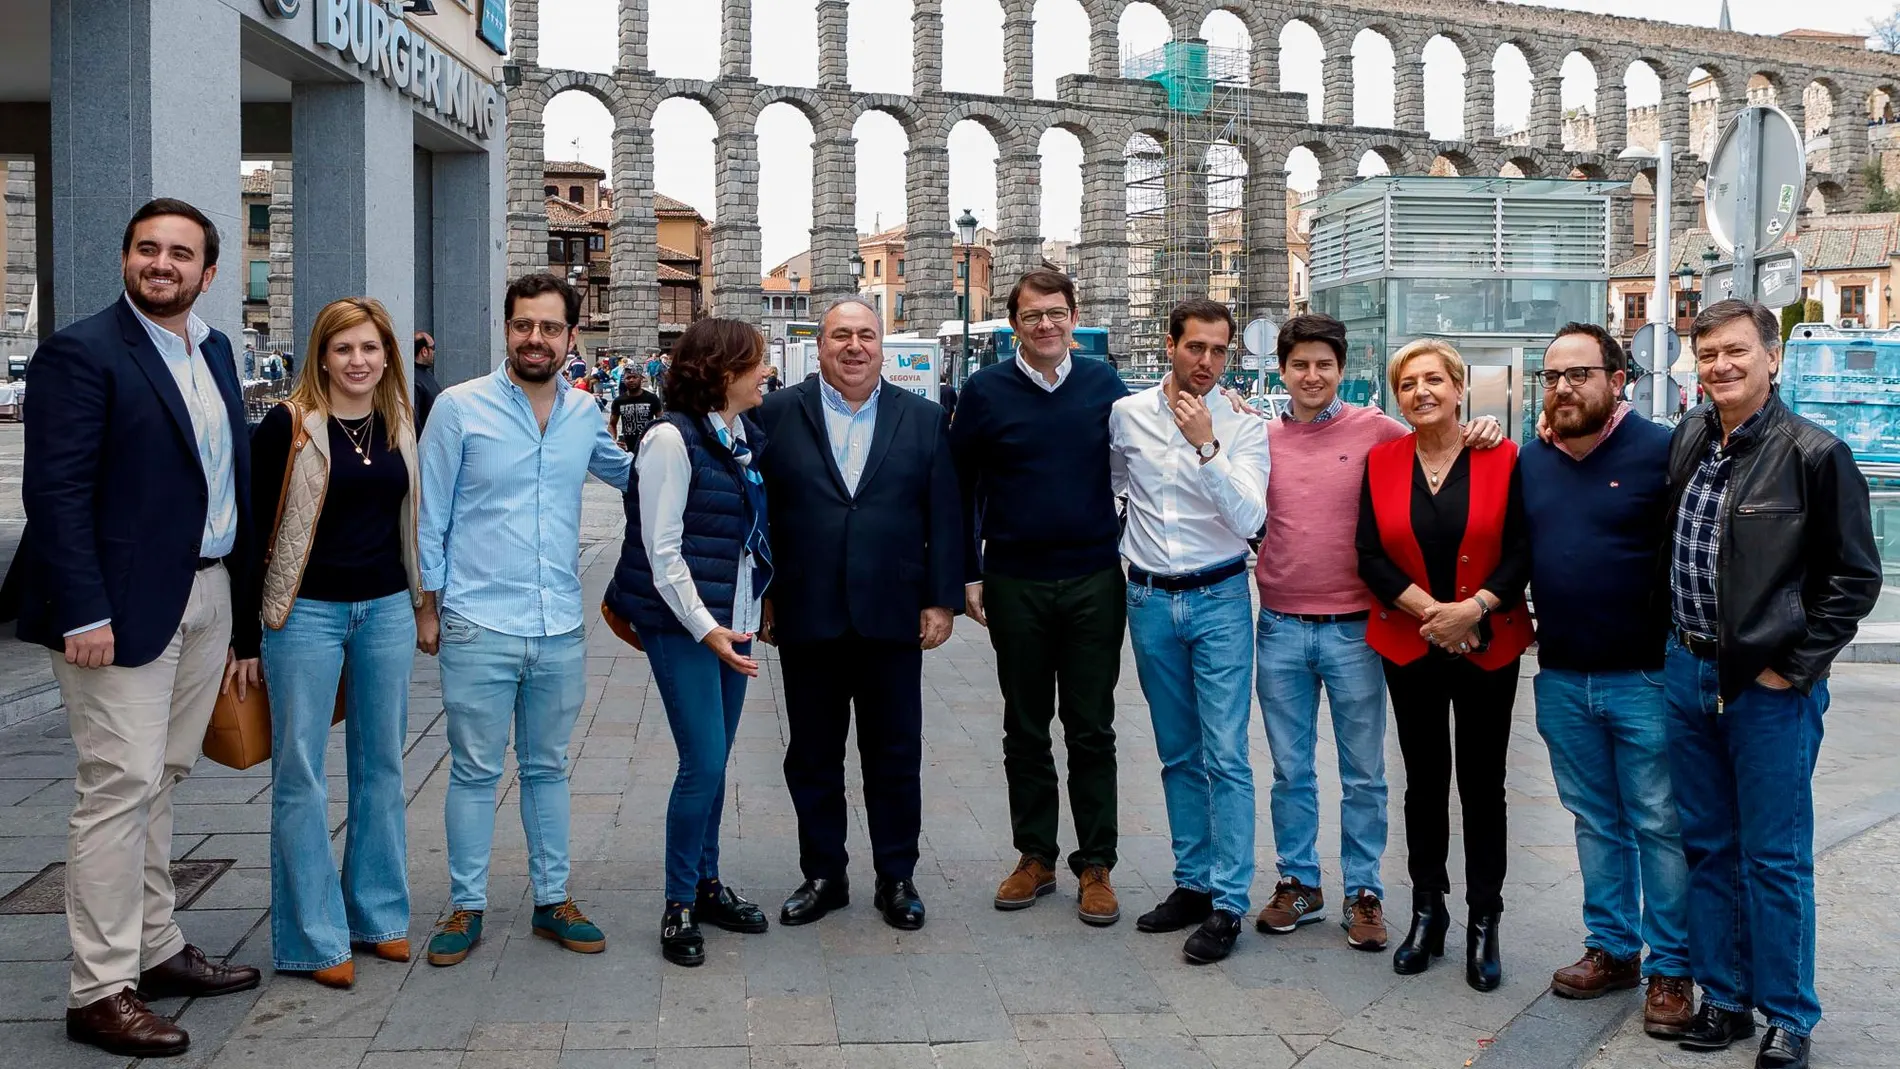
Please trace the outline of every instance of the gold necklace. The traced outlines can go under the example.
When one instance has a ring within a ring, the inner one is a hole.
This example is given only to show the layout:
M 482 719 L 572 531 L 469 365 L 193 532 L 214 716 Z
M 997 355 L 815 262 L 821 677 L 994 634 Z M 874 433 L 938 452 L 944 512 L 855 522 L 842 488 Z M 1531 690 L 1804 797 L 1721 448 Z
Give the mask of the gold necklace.
M 1437 488 L 1440 484 L 1442 477 L 1463 449 L 1463 442 L 1458 442 L 1448 459 L 1435 465 L 1422 448 L 1415 449 L 1419 459 L 1427 474 L 1429 483 L 1433 488 Z
M 371 465 L 372 461 L 367 450 L 373 432 L 374 412 L 370 416 L 362 418 L 360 430 L 362 434 L 360 440 L 356 429 L 352 428 L 349 422 L 337 416 L 337 424 L 343 429 L 347 439 L 366 467 Z

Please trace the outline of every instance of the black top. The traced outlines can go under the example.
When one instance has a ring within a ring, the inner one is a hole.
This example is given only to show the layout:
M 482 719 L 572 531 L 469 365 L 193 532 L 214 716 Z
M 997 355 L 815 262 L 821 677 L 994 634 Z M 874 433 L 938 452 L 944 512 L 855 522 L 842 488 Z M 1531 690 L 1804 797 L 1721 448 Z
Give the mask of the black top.
M 435 377 L 433 365 L 419 365 L 415 365 L 414 383 L 414 399 L 416 430 L 418 437 L 422 434 L 436 399 L 441 394 L 441 387 Z
M 1462 450 L 1445 477 L 1445 483 L 1434 496 L 1421 463 L 1414 457 L 1410 523 L 1421 550 L 1429 580 L 1428 591 L 1435 600 L 1446 603 L 1458 601 L 1457 567 L 1469 512 L 1470 480 L 1470 450 Z M 1501 599 L 1496 609 L 1508 609 L 1520 602 L 1529 579 L 1531 561 L 1521 482 L 1515 466 L 1511 478 L 1499 562 L 1481 586 Z M 1389 557 L 1380 538 L 1369 478 L 1363 481 L 1356 539 L 1360 576 L 1375 597 L 1391 608 L 1414 581 Z
M 649 390 L 643 388 L 637 391 L 623 391 L 614 398 L 611 407 L 611 415 L 616 421 L 617 435 L 622 442 L 636 443 L 647 428 L 663 414 L 661 399 Z
M 366 465 L 338 419 L 329 419 L 330 476 L 309 557 L 296 596 L 330 603 L 368 601 L 404 592 L 409 583 L 402 557 L 401 506 L 410 486 L 405 460 L 390 447 L 381 417 L 375 415 L 366 449 L 371 463 Z M 252 437 L 252 514 L 263 539 L 271 538 L 280 500 L 291 437 L 289 408 L 278 404 L 260 421 Z M 361 438 L 360 421 L 348 422 Z

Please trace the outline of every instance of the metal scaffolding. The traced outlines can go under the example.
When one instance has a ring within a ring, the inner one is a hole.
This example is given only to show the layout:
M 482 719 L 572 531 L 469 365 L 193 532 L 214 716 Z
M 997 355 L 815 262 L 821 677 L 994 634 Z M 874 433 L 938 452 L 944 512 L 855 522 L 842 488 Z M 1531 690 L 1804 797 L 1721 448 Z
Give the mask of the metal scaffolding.
M 1172 305 L 1185 298 L 1207 296 L 1228 305 L 1242 325 L 1250 318 L 1243 273 L 1246 262 L 1246 150 L 1251 132 L 1250 58 L 1244 50 L 1212 47 L 1202 42 L 1171 42 L 1159 49 L 1123 58 L 1123 77 L 1155 81 L 1168 91 L 1167 128 L 1134 136 L 1125 153 L 1131 372 L 1164 374 L 1167 317 Z

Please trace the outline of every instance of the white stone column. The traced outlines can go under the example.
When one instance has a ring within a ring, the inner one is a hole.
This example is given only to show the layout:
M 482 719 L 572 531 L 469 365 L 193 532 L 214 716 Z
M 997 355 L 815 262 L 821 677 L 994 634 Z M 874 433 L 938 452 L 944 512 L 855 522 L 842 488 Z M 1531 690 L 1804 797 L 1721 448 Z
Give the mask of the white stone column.
M 631 72 L 649 71 L 649 0 L 619 0 L 618 25 L 618 67 Z
M 856 143 L 849 128 L 820 133 L 813 146 L 814 177 L 813 184 L 814 203 L 811 236 L 812 263 L 810 284 L 814 315 L 832 301 L 856 292 L 858 287 L 850 267 L 850 257 L 857 248 L 855 219 Z
M 544 127 L 541 107 L 538 102 L 539 81 L 533 80 L 507 91 L 506 106 L 507 182 L 506 215 L 507 275 L 511 278 L 548 269 L 548 236 L 544 190 Z
M 948 181 L 948 151 L 946 143 L 921 139 L 914 141 L 906 155 L 907 170 L 906 323 L 932 331 L 943 322 L 955 317 L 957 292 L 952 265 L 952 236 Z
M 1424 85 L 1425 65 L 1422 59 L 1405 59 L 1395 64 L 1395 125 L 1402 130 L 1420 132 L 1425 131 Z
M 1622 82 L 1599 81 L 1596 96 L 1595 130 L 1596 134 L 1596 151 L 1612 159 L 1628 145 L 1628 117 L 1627 90 Z
M 849 0 L 818 0 L 816 12 L 819 53 L 818 86 L 823 89 L 844 90 L 849 89 L 848 66 L 848 38 Z
M 1118 28 L 1112 20 L 1102 20 L 1091 24 L 1090 32 L 1089 71 L 1092 77 L 1115 78 L 1121 77 Z
M 758 216 L 757 188 L 759 169 L 756 134 L 749 129 L 721 132 L 715 139 L 716 218 L 712 226 L 714 292 L 711 297 L 716 315 L 735 318 L 757 325 L 761 318 L 761 243 Z
M 270 255 L 268 321 L 271 348 L 291 348 L 301 350 L 303 343 L 293 337 L 294 323 L 294 160 L 285 159 L 273 161 L 271 202 L 269 207 L 270 227 Z
M 752 68 L 751 0 L 722 0 L 720 79 L 750 79 Z
M 913 41 L 912 45 L 913 95 L 923 95 L 942 91 L 943 28 L 941 0 L 912 0 Z
M 1041 157 L 1037 151 L 1003 153 L 997 159 L 998 215 L 997 237 L 993 267 L 993 289 L 1004 290 L 1023 274 L 1040 266 L 1042 259 L 1042 237 L 1040 233 L 1041 194 Z
M 657 218 L 654 206 L 654 155 L 652 129 L 623 122 L 614 131 L 613 173 L 616 186 L 610 225 L 612 272 L 610 283 L 610 346 L 639 353 L 659 345 L 660 301 L 658 278 Z
M 507 60 L 525 66 L 533 66 L 539 63 L 538 49 L 540 0 L 510 0 L 508 43 L 509 50 Z M 310 3 L 308 7 L 319 8 L 319 14 L 315 17 L 321 17 L 321 3 Z
M 1496 136 L 1495 101 L 1495 80 L 1489 56 L 1467 62 L 1465 77 L 1464 122 L 1465 128 L 1464 141 L 1490 140 Z
M 1349 39 L 1343 46 L 1337 43 L 1329 44 L 1327 53 L 1322 62 L 1322 82 L 1323 86 L 1322 123 L 1336 125 L 1350 125 L 1353 121 L 1353 92 L 1351 43 Z
M 1003 29 L 1004 37 L 1004 94 L 1021 100 L 1034 98 L 1033 61 L 1033 0 L 1005 0 Z
M 1249 152 L 1246 203 L 1247 255 L 1244 280 L 1247 310 L 1253 315 L 1266 315 L 1283 322 L 1290 308 L 1289 271 L 1286 225 L 1287 215 L 1287 188 L 1284 161 L 1271 159 L 1260 151 Z
M 1128 290 L 1129 250 L 1127 228 L 1124 146 L 1104 144 L 1087 149 L 1082 169 L 1083 193 L 1080 242 L 1074 253 L 1080 324 L 1107 328 L 1110 333 L 1109 349 L 1118 367 L 1127 367 L 1130 357 Z

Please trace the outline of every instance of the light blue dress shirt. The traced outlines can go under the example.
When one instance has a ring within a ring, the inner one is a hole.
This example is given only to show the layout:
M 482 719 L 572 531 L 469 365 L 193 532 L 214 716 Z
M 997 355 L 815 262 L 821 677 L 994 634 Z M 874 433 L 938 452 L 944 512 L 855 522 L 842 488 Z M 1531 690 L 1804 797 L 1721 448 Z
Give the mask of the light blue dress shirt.
M 229 555 L 234 549 L 237 513 L 230 413 L 210 371 L 202 359 L 201 347 L 211 330 L 195 313 L 187 316 L 188 341 L 145 316 L 127 296 L 124 300 L 145 330 L 178 385 L 188 413 L 199 459 L 207 482 L 208 503 L 199 556 L 218 559 Z
M 436 401 L 421 442 L 421 506 L 419 518 L 419 552 L 423 589 L 438 592 L 438 609 L 451 611 L 484 628 L 520 638 L 569 634 L 584 622 L 578 566 L 582 488 L 589 471 L 624 493 L 633 458 L 615 443 L 591 394 L 562 383 L 545 432 L 540 429 L 529 397 L 511 378 L 505 364 L 490 375 L 449 388 Z
M 818 381 L 821 393 L 826 430 L 834 461 L 849 493 L 855 497 L 862 476 L 875 430 L 878 404 L 882 386 L 881 378 L 868 399 L 853 413 L 846 399 L 821 376 Z

